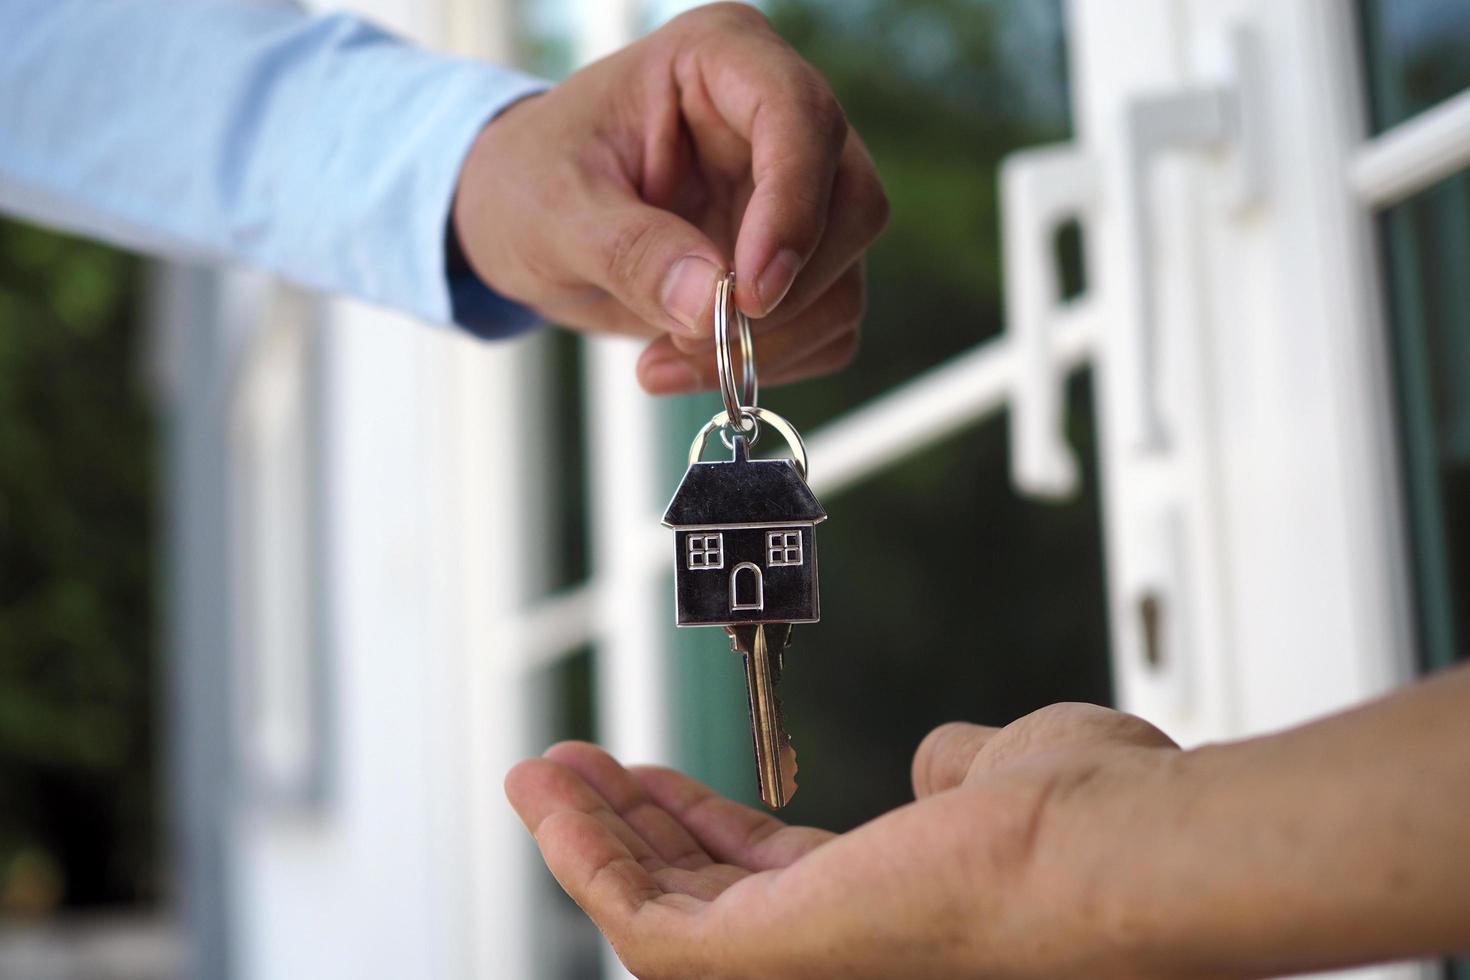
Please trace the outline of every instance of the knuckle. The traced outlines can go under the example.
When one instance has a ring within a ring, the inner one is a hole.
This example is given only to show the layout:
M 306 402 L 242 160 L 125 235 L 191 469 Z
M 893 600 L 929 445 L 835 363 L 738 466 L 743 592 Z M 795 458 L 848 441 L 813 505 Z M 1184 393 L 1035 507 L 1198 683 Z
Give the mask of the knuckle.
M 1144 719 L 1134 715 L 1120 712 L 1113 712 L 1112 722 L 1119 737 L 1139 745 L 1157 747 L 1177 747 L 1177 743 L 1158 727 Z
M 816 69 L 798 59 L 784 69 L 773 73 L 768 80 L 767 104 L 801 121 L 804 132 L 810 133 L 821 146 L 823 151 L 835 159 L 840 156 L 847 141 L 849 127 L 845 112 L 826 80 Z
M 501 292 L 508 297 L 514 297 L 523 302 L 552 302 L 558 293 L 559 286 L 568 277 L 563 261 L 545 241 L 533 240 L 518 248 L 502 250 L 504 261 L 491 267 L 505 270 L 503 281 L 498 283 Z
M 810 180 L 804 175 L 787 177 L 774 185 L 779 189 L 779 199 L 793 226 L 786 232 L 791 243 L 811 249 L 815 246 L 823 230 L 821 222 L 828 211 L 830 196 L 823 193 L 821 186 Z M 800 215 L 800 224 L 795 222 Z
M 769 23 L 764 14 L 750 3 L 728 1 L 708 4 L 682 14 L 674 20 L 691 25 L 718 27 L 734 26 L 748 28 L 756 26 L 768 27 Z
M 846 367 L 851 364 L 856 357 L 860 347 L 860 333 L 855 329 L 843 336 L 829 348 L 830 352 L 827 364 L 832 370 L 838 370 Z
M 833 292 L 834 318 L 843 329 L 854 330 L 864 319 L 867 309 L 867 296 L 864 280 L 860 274 L 849 272 L 844 275 Z
M 971 726 L 963 722 L 950 722 L 935 728 L 924 738 L 915 754 L 912 770 L 913 780 L 917 789 L 927 792 L 939 784 L 943 770 L 948 761 L 950 747 L 962 741 Z
M 637 282 L 647 256 L 657 236 L 657 229 L 652 221 L 640 218 L 621 222 L 607 232 L 601 246 L 601 260 L 603 268 L 609 282 L 630 287 Z
M 1042 707 L 1015 724 L 1024 728 L 1029 742 L 1060 740 L 1090 742 L 1119 742 L 1150 746 L 1173 746 L 1173 740 L 1151 723 L 1137 716 L 1092 704 L 1064 702 Z
M 813 68 L 803 64 L 792 79 L 788 95 L 799 108 L 805 118 L 830 152 L 834 154 L 840 153 L 846 142 L 848 131 L 848 122 L 843 108 L 824 77 Z
M 991 874 L 1014 880 L 1024 879 L 1040 853 L 1044 853 L 1051 822 L 1049 817 L 1061 794 L 1067 789 L 1071 772 L 1066 777 L 1057 774 L 1043 778 L 1014 777 L 1004 780 L 989 797 L 987 812 L 991 819 L 991 832 L 984 848 L 985 861 Z
M 855 208 L 866 220 L 868 234 L 875 239 L 887 226 L 891 212 L 891 203 L 882 182 L 873 170 L 865 170 L 854 178 L 853 191 L 853 201 Z
M 923 738 L 915 754 L 915 769 L 927 773 L 939 756 L 941 747 L 952 737 L 957 730 L 963 728 L 963 722 L 951 722 L 939 726 L 933 729 Z
M 1111 714 L 1108 710 L 1095 705 L 1075 702 L 1059 702 L 1038 709 L 1021 720 L 1026 723 L 1026 727 L 1049 731 L 1063 730 L 1095 723 L 1099 717 Z

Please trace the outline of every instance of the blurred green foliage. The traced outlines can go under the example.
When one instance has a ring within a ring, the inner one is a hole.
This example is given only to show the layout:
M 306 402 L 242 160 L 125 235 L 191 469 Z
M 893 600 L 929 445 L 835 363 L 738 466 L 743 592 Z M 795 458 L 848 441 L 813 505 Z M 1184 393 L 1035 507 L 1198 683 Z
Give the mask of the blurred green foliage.
M 35 911 L 36 868 L 50 869 L 68 906 L 88 906 L 148 898 L 156 890 L 156 786 L 154 756 L 154 433 L 140 378 L 140 262 L 119 252 L 12 222 L 0 222 L 0 802 L 0 911 Z
M 799 404 L 806 426 L 880 392 L 998 332 L 1001 324 L 997 167 L 1004 155 L 1024 146 L 1065 138 L 1069 132 L 1059 5 L 1047 0 L 779 0 L 769 5 L 770 17 L 784 37 L 828 76 L 849 117 L 875 159 L 892 204 L 889 228 L 869 255 L 870 301 L 864 351 L 856 370 L 781 398 L 793 412 Z

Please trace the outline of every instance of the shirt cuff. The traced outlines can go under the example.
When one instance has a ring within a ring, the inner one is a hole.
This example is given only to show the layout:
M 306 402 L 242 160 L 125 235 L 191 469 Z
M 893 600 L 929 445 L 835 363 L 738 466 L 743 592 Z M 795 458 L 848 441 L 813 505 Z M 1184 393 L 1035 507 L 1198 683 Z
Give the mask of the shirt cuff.
M 451 220 L 447 220 L 445 233 L 446 275 L 449 291 L 452 321 L 479 339 L 502 339 L 531 329 L 542 323 L 542 318 L 531 308 L 508 299 L 488 287 L 475 273 L 464 255 Z
M 443 164 L 431 185 L 437 207 L 425 209 L 424 215 L 436 217 L 431 248 L 438 259 L 432 267 L 441 270 L 442 278 L 426 312 L 432 320 L 455 323 L 480 339 L 499 339 L 514 336 L 538 326 L 543 320 L 536 312 L 493 291 L 473 272 L 460 249 L 451 225 L 453 201 L 463 163 L 480 132 L 508 108 L 527 97 L 541 93 L 551 86 L 546 81 L 473 62 L 464 62 L 468 76 L 447 95 L 459 101 L 459 106 L 442 106 L 447 123 L 443 141 Z M 484 70 L 483 85 L 477 84 L 474 75 Z

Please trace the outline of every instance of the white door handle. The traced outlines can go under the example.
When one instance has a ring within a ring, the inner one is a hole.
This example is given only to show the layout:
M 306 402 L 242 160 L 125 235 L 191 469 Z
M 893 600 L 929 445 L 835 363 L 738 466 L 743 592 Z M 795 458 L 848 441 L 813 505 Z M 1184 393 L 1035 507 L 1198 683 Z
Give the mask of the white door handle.
M 1158 158 L 1180 149 L 1231 150 L 1231 206 L 1242 211 L 1264 200 L 1267 167 L 1264 117 L 1266 93 L 1259 36 L 1245 28 L 1237 28 L 1229 35 L 1233 77 L 1225 83 L 1188 88 L 1143 97 L 1130 104 L 1126 115 L 1129 200 L 1127 204 L 1133 244 L 1131 261 L 1137 292 L 1138 321 L 1127 327 L 1127 358 L 1133 378 L 1132 408 L 1124 422 L 1126 443 L 1143 452 L 1163 452 L 1170 436 L 1159 405 L 1157 367 L 1160 334 L 1157 287 L 1154 277 L 1157 261 L 1149 179 Z
M 1079 467 L 1065 435 L 1065 368 L 1053 354 L 1052 339 L 1057 327 L 1068 314 L 1084 308 L 1085 299 L 1064 305 L 1054 251 L 1055 236 L 1069 222 L 1076 221 L 1084 230 L 1098 191 L 1097 164 L 1077 147 L 1067 144 L 1021 152 L 1005 159 L 1001 171 L 1002 248 L 1008 338 L 1014 360 L 1014 381 L 1010 409 L 1012 480 L 1020 492 L 1043 497 L 1063 497 L 1075 492 Z

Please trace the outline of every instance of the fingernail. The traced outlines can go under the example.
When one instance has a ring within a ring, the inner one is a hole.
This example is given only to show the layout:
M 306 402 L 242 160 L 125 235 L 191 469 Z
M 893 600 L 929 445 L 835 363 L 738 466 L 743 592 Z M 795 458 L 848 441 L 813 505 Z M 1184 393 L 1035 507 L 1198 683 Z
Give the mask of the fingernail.
M 801 260 L 797 253 L 787 248 L 777 253 L 758 277 L 756 281 L 756 290 L 763 307 L 763 315 L 768 315 L 783 299 L 793 283 L 800 266 Z
M 690 255 L 682 258 L 669 270 L 663 283 L 661 299 L 665 311 L 692 333 L 704 333 L 703 324 L 704 315 L 709 306 L 719 272 L 719 268 L 704 258 Z
M 683 394 L 695 392 L 703 387 L 701 379 L 693 367 L 681 359 L 653 362 L 644 368 L 642 379 L 644 387 L 653 394 Z

